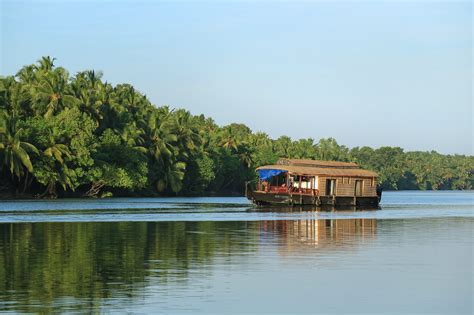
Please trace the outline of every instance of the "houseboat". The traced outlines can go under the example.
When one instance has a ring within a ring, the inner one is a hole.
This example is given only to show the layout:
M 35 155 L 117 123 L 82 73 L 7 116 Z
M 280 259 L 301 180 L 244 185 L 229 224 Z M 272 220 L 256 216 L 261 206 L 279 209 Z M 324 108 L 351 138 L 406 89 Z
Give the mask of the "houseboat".
M 258 180 L 257 184 L 250 182 L 246 183 L 245 193 L 247 198 L 257 205 L 270 205 L 274 204 L 289 205 L 305 205 L 343 207 L 365 207 L 374 208 L 378 207 L 381 197 L 381 190 L 377 189 L 377 173 L 369 170 L 362 169 L 355 163 L 298 159 L 279 159 L 275 165 L 266 165 L 257 168 Z

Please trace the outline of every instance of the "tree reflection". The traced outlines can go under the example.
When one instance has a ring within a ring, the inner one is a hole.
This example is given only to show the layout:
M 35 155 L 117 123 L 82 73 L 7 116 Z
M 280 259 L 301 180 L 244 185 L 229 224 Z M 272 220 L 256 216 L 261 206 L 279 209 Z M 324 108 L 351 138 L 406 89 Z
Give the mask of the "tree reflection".
M 147 278 L 152 274 L 157 281 L 166 281 L 170 276 L 174 279 L 187 279 L 187 273 L 190 264 L 209 265 L 213 258 L 230 255 L 232 246 L 234 252 L 252 250 L 249 244 L 241 242 L 242 235 L 234 231 L 246 231 L 246 222 L 227 222 L 224 229 L 219 229 L 219 222 L 119 222 L 117 223 L 40 223 L 0 224 L 0 309 L 12 309 L 30 312 L 38 312 L 55 306 L 56 300 L 65 297 L 73 297 L 79 303 L 75 303 L 77 309 L 93 305 L 100 305 L 102 299 L 121 294 L 132 296 L 146 285 Z M 3 302 L 17 302 L 7 307 Z
M 191 277 L 189 271 L 196 268 L 211 272 L 216 259 L 223 259 L 230 265 L 242 256 L 251 257 L 266 238 L 276 240 L 285 246 L 277 246 L 283 252 L 290 254 L 295 250 L 304 250 L 305 246 L 328 249 L 346 246 L 361 238 L 374 238 L 376 234 L 376 221 L 367 219 L 335 220 L 259 221 L 253 222 L 133 222 L 35 223 L 0 224 L 0 310 L 31 312 L 72 311 L 100 308 L 109 298 L 122 297 L 131 299 L 142 295 L 147 285 L 162 286 L 166 290 L 166 283 L 186 283 Z

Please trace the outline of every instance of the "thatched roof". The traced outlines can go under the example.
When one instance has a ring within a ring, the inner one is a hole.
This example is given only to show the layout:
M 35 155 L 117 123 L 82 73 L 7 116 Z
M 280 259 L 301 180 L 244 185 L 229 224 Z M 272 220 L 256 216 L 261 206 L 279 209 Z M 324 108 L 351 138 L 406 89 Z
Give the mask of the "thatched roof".
M 328 161 L 317 160 L 303 159 L 279 159 L 276 164 L 279 165 L 303 166 L 316 167 L 327 167 L 350 168 L 359 168 L 359 167 L 356 163 L 350 162 Z
M 358 165 L 354 163 L 330 161 L 287 159 L 281 159 L 274 165 L 268 165 L 257 168 L 257 170 L 274 169 L 286 171 L 290 173 L 302 175 L 310 175 L 317 176 L 321 175 L 332 176 L 365 177 L 378 177 L 377 173 L 368 170 L 360 169 Z

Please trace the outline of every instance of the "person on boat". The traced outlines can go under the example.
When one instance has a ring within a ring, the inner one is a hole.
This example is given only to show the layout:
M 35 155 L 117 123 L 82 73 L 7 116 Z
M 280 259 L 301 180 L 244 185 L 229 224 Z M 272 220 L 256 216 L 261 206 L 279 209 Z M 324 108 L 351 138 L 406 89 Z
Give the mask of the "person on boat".
M 293 191 L 294 179 L 291 175 L 289 178 L 288 192 L 289 190 L 289 192 Z
M 268 181 L 264 181 L 262 182 L 263 190 L 263 191 L 268 192 L 269 190 L 269 185 Z

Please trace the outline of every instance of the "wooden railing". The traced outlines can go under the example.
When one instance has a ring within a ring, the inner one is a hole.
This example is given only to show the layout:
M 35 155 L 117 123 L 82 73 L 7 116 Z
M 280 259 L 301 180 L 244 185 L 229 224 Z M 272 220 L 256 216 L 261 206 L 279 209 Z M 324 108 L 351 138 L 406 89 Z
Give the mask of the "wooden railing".
M 281 186 L 264 185 L 261 183 L 257 183 L 256 187 L 256 191 L 260 191 L 270 193 L 282 193 L 303 194 L 319 196 L 319 189 L 300 188 Z

